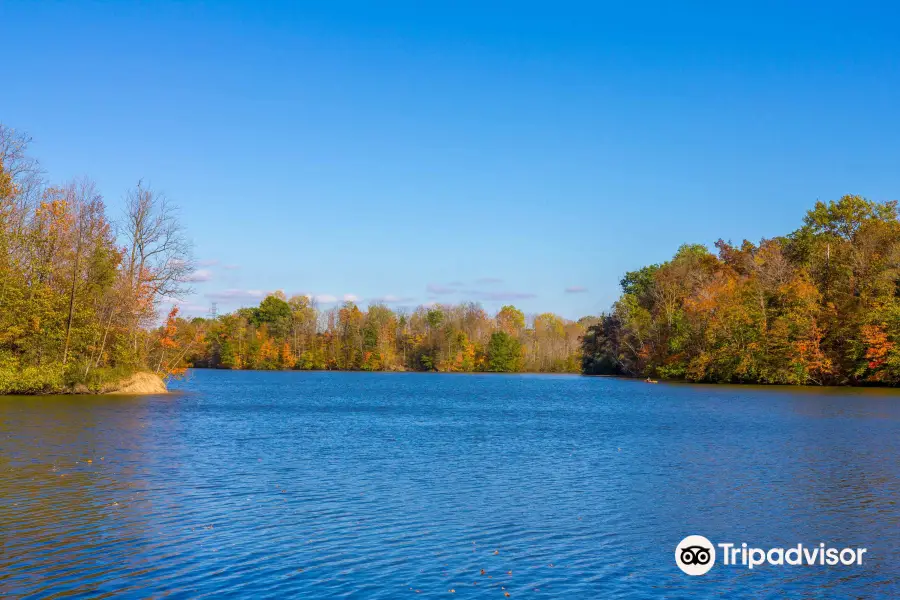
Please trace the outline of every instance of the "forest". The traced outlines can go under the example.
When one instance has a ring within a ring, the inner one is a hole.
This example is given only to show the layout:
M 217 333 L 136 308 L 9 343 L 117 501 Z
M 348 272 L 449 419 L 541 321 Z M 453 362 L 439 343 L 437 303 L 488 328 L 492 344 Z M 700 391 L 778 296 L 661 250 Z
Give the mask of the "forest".
M 622 293 L 610 312 L 590 326 L 583 339 L 585 373 L 648 376 L 704 382 L 831 385 L 900 384 L 900 228 L 896 201 L 875 202 L 849 194 L 836 201 L 818 202 L 807 212 L 799 228 L 784 236 L 736 245 L 719 239 L 714 254 L 702 245 L 683 245 L 669 261 L 626 273 L 621 281 Z
M 900 384 L 900 226 L 896 202 L 874 202 L 855 195 L 815 204 L 796 230 L 784 236 L 739 244 L 718 240 L 714 252 L 700 244 L 682 246 L 669 261 L 626 273 L 621 280 L 621 295 L 608 313 L 572 321 L 551 313 L 528 315 L 510 305 L 491 316 L 478 304 L 430 305 L 404 311 L 376 303 L 363 307 L 351 302 L 323 309 L 309 297 L 271 293 L 258 305 L 211 318 L 181 318 L 177 301 L 190 292 L 193 248 L 168 198 L 140 182 L 125 194 L 121 218 L 111 219 L 96 185 L 86 177 L 59 184 L 48 183 L 38 162 L 28 154 L 29 136 L 0 125 L 0 393 L 39 393 L 68 389 L 80 384 L 92 389 L 140 370 L 176 377 L 189 367 L 235 369 L 581 373 L 710 382 L 835 385 Z M 160 312 L 167 305 L 174 306 L 164 318 Z
M 191 248 L 173 207 L 164 197 L 139 183 L 126 194 L 124 215 L 116 223 L 109 218 L 104 202 L 92 180 L 82 178 L 56 185 L 46 182 L 40 164 L 28 154 L 29 136 L 0 124 L 0 393 L 36 393 L 67 390 L 80 383 L 92 390 L 137 371 L 152 371 L 164 376 L 181 372 L 183 360 L 171 334 L 174 313 L 165 327 L 159 327 L 158 308 L 163 300 L 187 292 L 184 281 L 191 268 Z

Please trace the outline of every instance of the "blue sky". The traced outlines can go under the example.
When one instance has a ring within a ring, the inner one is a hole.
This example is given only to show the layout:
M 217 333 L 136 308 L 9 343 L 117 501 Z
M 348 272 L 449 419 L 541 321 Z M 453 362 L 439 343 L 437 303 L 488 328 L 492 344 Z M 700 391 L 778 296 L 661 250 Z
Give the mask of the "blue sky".
M 813 202 L 853 192 L 881 201 L 900 197 L 900 37 L 896 29 L 900 11 L 886 2 L 573 3 L 397 2 L 52 2 L 1 0 L 0 20 L 5 56 L 0 94 L 0 122 L 32 133 L 35 152 L 54 181 L 87 174 L 96 180 L 114 214 L 119 214 L 123 193 L 141 177 L 178 204 L 201 265 L 188 309 L 200 313 L 215 299 L 220 311 L 255 302 L 260 292 L 277 289 L 329 298 L 385 299 L 397 305 L 477 299 L 491 312 L 509 301 L 530 313 L 548 310 L 573 318 L 606 310 L 616 297 L 622 272 L 667 259 L 681 243 L 774 236 L 794 229 Z

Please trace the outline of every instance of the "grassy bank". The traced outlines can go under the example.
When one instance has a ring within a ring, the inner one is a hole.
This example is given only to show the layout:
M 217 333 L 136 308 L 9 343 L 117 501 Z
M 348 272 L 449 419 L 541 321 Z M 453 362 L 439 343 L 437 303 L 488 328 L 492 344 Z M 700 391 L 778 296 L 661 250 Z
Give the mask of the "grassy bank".
M 94 394 L 113 393 L 124 390 L 128 393 L 160 393 L 160 386 L 165 387 L 160 378 L 153 373 L 125 367 L 103 367 L 87 371 L 83 365 L 63 365 L 59 363 L 39 366 L 20 366 L 12 364 L 0 365 L 0 395 Z M 138 379 L 141 385 L 134 385 Z

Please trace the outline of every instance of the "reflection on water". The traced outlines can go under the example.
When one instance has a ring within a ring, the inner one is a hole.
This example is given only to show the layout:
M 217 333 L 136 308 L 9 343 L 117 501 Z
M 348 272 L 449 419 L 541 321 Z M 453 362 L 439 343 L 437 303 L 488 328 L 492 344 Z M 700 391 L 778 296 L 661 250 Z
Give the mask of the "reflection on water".
M 837 390 L 659 385 L 599 378 L 539 376 L 471 376 L 404 374 L 200 372 L 180 385 L 184 393 L 165 397 L 80 397 L 0 398 L 0 596 L 101 595 L 128 592 L 137 597 L 172 595 L 187 597 L 223 592 L 252 597 L 328 597 L 393 598 L 407 594 L 466 597 L 562 597 L 835 596 L 887 597 L 898 594 L 900 547 L 900 395 L 890 390 Z M 865 564 L 851 567 L 763 567 L 751 571 L 718 565 L 703 577 L 688 578 L 674 566 L 674 546 L 687 534 L 763 547 L 803 544 L 868 547 Z

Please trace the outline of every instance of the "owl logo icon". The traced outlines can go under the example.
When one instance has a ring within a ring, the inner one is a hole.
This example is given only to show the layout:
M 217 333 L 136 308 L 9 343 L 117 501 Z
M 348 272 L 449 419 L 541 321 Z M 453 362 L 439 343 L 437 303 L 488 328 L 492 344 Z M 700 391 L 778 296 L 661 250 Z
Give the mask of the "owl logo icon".
M 715 547 L 707 538 L 697 535 L 690 535 L 685 538 L 676 546 L 675 555 L 675 562 L 682 571 L 688 575 L 695 576 L 706 574 L 715 563 Z

